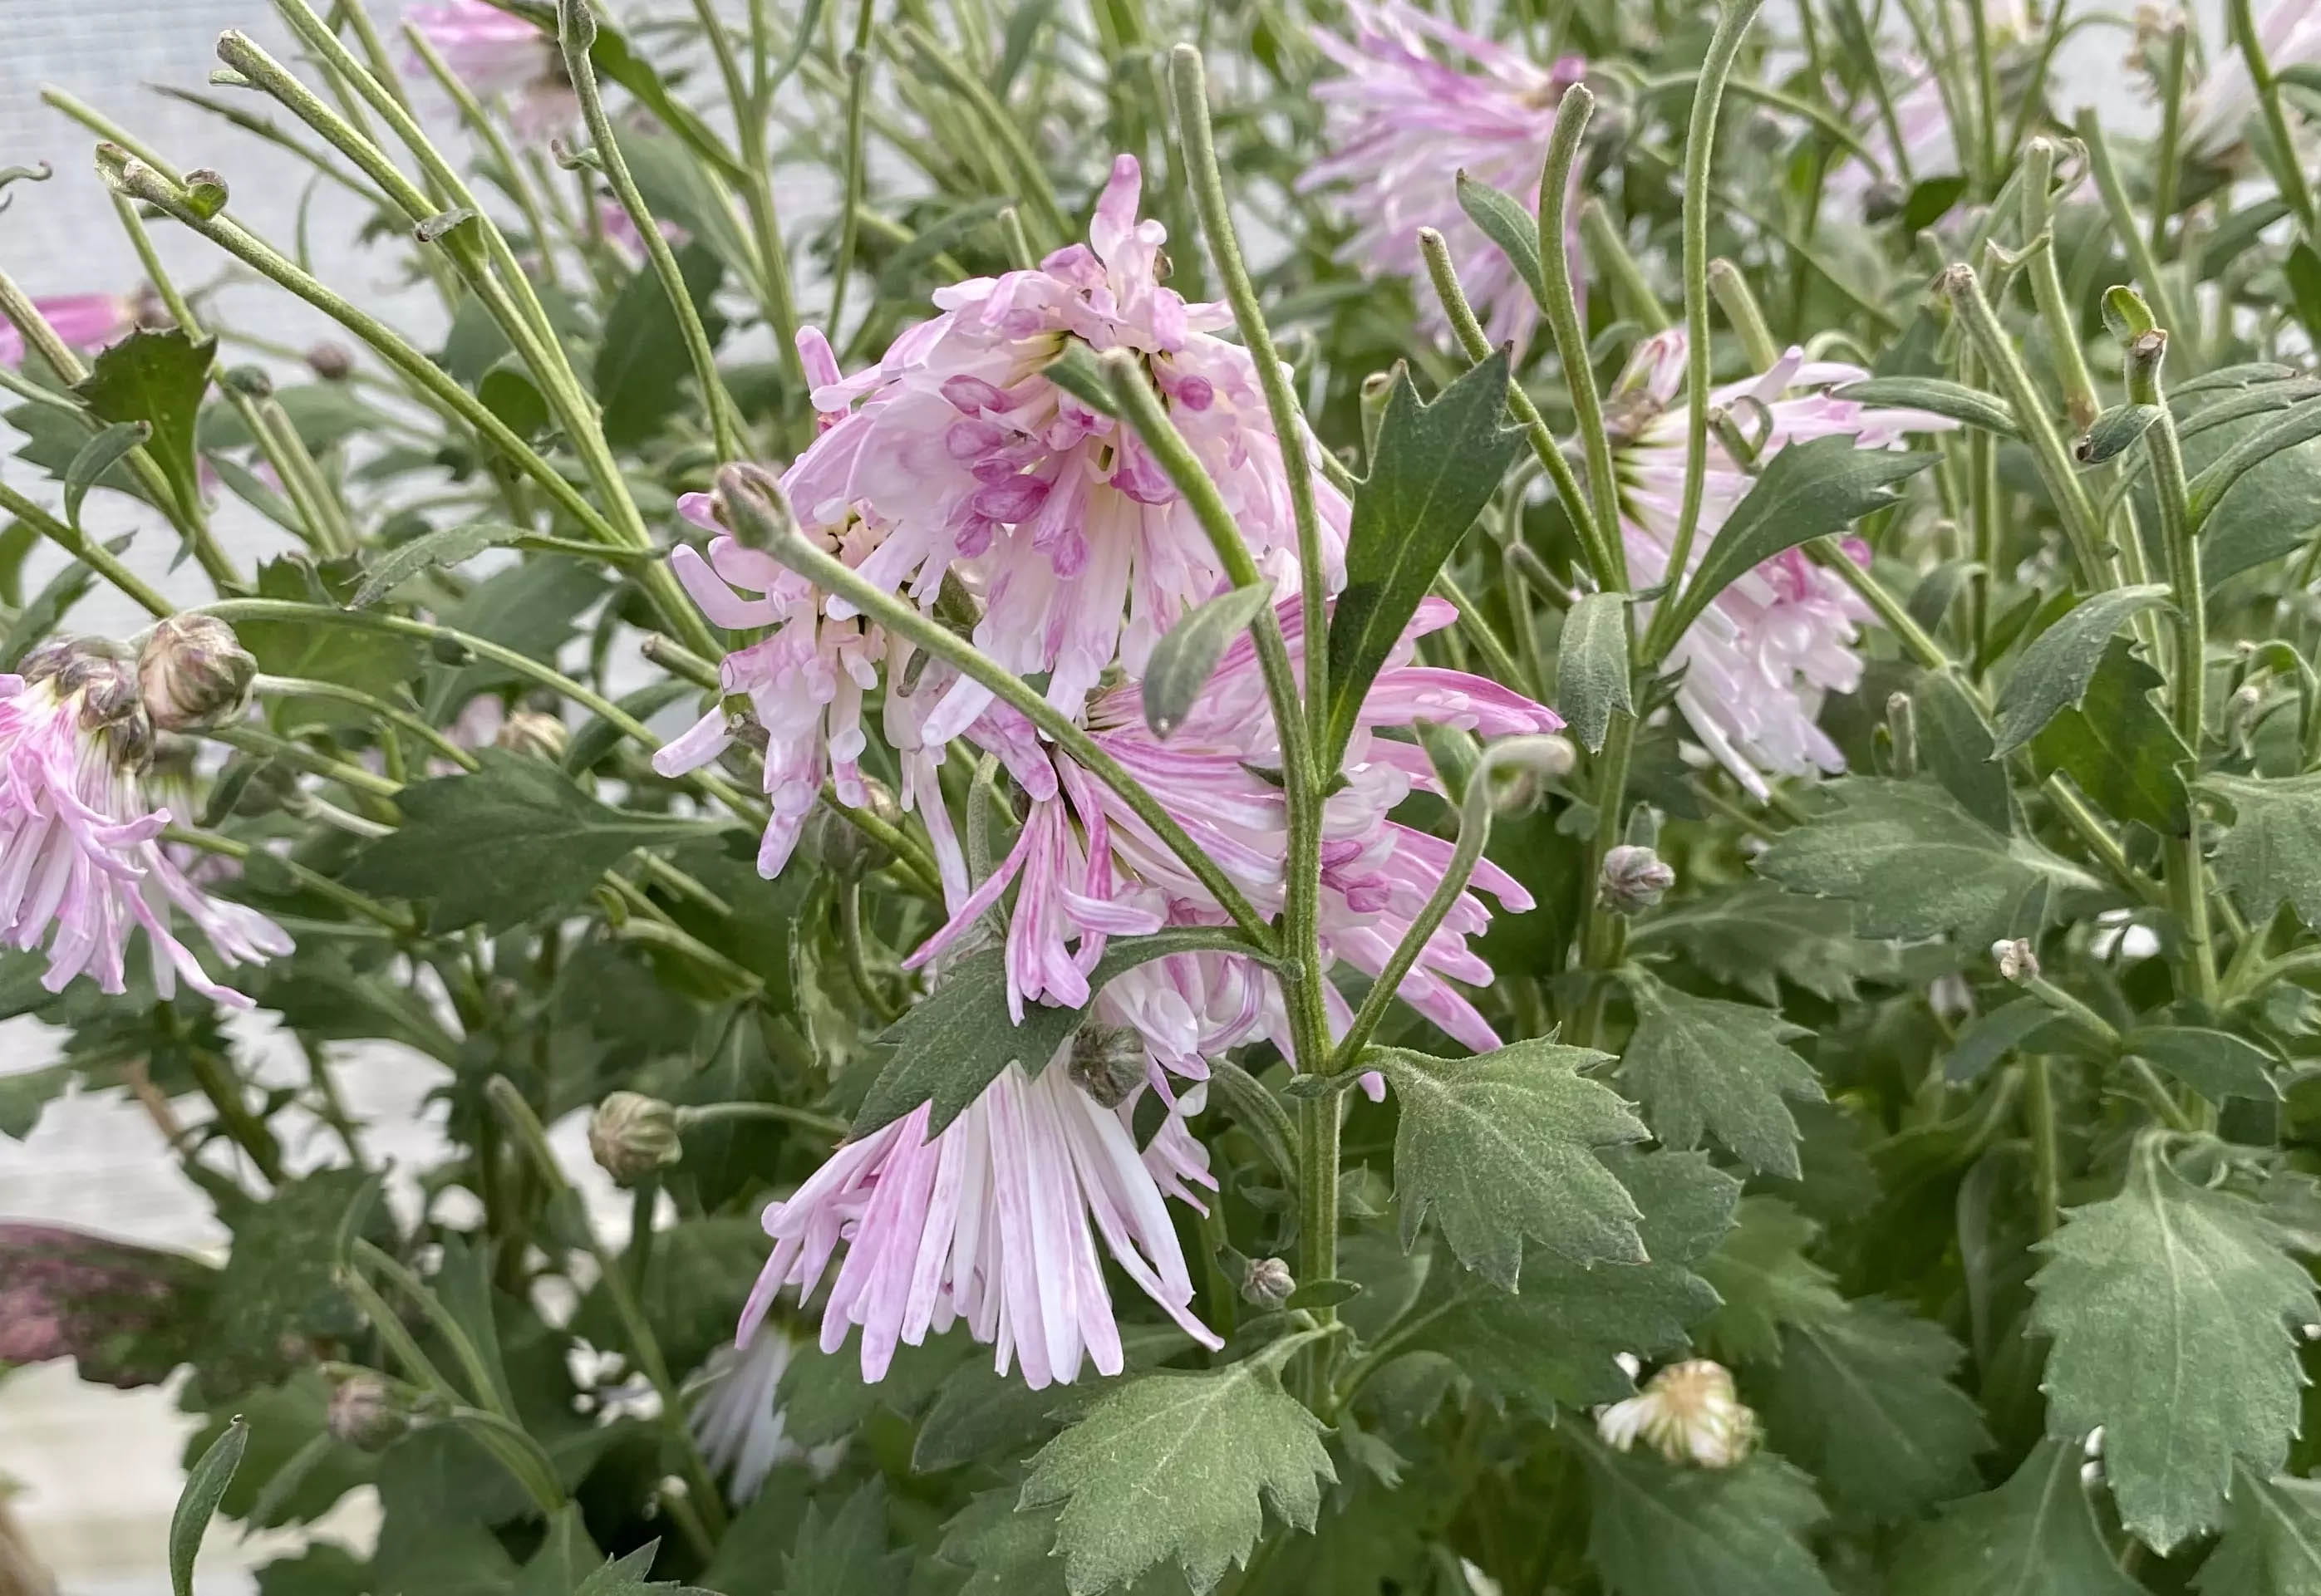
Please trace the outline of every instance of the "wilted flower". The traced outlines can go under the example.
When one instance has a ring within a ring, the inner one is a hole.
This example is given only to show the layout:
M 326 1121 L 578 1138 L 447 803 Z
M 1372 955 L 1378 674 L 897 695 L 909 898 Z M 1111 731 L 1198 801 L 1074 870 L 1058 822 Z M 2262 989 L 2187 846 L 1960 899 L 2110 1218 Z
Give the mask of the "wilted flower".
M 247 703 L 258 665 L 228 623 L 196 612 L 166 617 L 156 623 L 140 649 L 136 668 L 144 709 L 153 726 L 162 731 L 182 731 L 220 724 L 239 715 Z
M 1430 226 L 1448 240 L 1463 286 L 1497 341 L 1525 342 L 1538 318 L 1537 306 L 1506 257 L 1467 216 L 1457 200 L 1456 180 L 1460 173 L 1510 194 L 1534 213 L 1558 103 L 1566 88 L 1584 77 L 1587 64 L 1578 56 L 1563 56 L 1546 68 L 1399 0 L 1351 0 L 1346 9 L 1356 31 L 1351 43 L 1328 29 L 1315 30 L 1315 41 L 1346 74 L 1314 88 L 1334 111 L 1331 156 L 1310 168 L 1298 186 L 1306 189 L 1348 180 L 1359 225 L 1343 253 L 1367 268 L 1422 276 L 1417 231 Z M 1443 325 L 1440 308 L 1424 295 L 1430 324 Z M 1574 163 L 1574 194 L 1582 170 Z
M 492 739 L 493 746 L 515 754 L 551 762 L 560 760 L 569 747 L 569 730 L 560 717 L 553 712 L 520 709 L 508 715 Z
M 1869 610 L 1838 576 L 1814 565 L 1802 549 L 1789 549 L 1723 589 L 1670 653 L 1665 668 L 1684 674 L 1676 699 L 1698 740 L 1743 786 L 1761 799 L 1769 792 L 1763 775 L 1843 770 L 1843 755 L 1816 723 L 1824 694 L 1853 690 L 1863 668 L 1852 643 Z M 1685 333 L 1677 328 L 1644 340 L 1607 400 L 1621 492 L 1624 540 L 1633 583 L 1641 589 L 1664 581 L 1680 513 L 1686 456 Z M 1790 443 L 1840 434 L 1868 449 L 1901 448 L 1912 433 L 1952 429 L 1957 423 L 1927 412 L 1870 407 L 1825 391 L 1870 376 L 1850 364 L 1807 360 L 1794 348 L 1764 374 L 1714 390 L 1710 399 L 1755 440 L 1760 463 Z M 1712 434 L 1692 561 L 1696 567 L 1753 481 Z M 1858 542 L 1847 544 L 1848 556 L 1866 565 L 1869 550 Z
M 210 980 L 193 954 L 168 929 L 170 904 L 191 919 L 226 963 L 261 962 L 292 949 L 282 929 L 251 908 L 211 898 L 194 885 L 157 841 L 171 813 L 148 806 L 140 780 L 151 757 L 154 732 L 141 698 L 135 667 L 109 646 L 84 640 L 48 645 L 27 659 L 23 676 L 0 676 L 0 942 L 25 951 L 47 943 L 49 964 L 43 984 L 55 992 L 86 971 L 109 993 L 124 991 L 124 956 L 132 929 L 147 931 L 156 988 L 167 997 L 181 975 L 194 989 L 229 1007 L 250 1007 L 250 998 Z
M 630 1091 L 617 1091 L 606 1095 L 592 1114 L 587 1136 L 593 1158 L 618 1185 L 626 1187 L 681 1160 L 682 1143 L 675 1110 L 669 1103 Z
M 1597 892 L 1599 902 L 1607 909 L 1631 914 L 1656 905 L 1675 882 L 1675 873 L 1651 847 L 1622 844 L 1610 848 L 1604 857 Z
M 779 1385 L 797 1350 L 798 1341 L 784 1328 L 769 1324 L 750 1338 L 746 1348 L 728 1344 L 714 1352 L 692 1386 L 688 1425 L 712 1472 L 725 1478 L 736 1501 L 753 1500 L 775 1466 L 803 1458 L 819 1477 L 833 1469 L 845 1445 L 841 1441 L 808 1451 L 791 1440 L 779 1399 Z
M 84 352 L 103 347 L 126 335 L 137 326 L 138 308 L 135 300 L 118 295 L 88 294 L 35 298 L 33 306 L 67 347 Z M 14 323 L 0 316 L 0 365 L 13 368 L 22 365 L 26 351 L 23 336 Z
M 571 127 L 579 118 L 578 104 L 553 37 L 528 21 L 480 0 L 432 0 L 405 6 L 405 21 L 422 33 L 454 75 L 478 96 L 508 95 L 511 123 L 523 139 L 542 141 Z
M 1657 1373 L 1638 1394 L 1597 1410 L 1597 1433 L 1618 1450 L 1627 1451 L 1640 1437 L 1670 1462 L 1718 1469 L 1733 1466 L 1746 1458 L 1755 1445 L 1759 1430 L 1755 1414 L 1739 1401 L 1730 1372 L 1714 1361 L 1697 1359 L 1675 1364 Z
M 2041 965 L 2032 943 L 2028 939 L 2017 939 L 1994 943 L 1992 953 L 2001 977 L 2009 983 L 2019 984 L 2038 979 L 2041 973 Z

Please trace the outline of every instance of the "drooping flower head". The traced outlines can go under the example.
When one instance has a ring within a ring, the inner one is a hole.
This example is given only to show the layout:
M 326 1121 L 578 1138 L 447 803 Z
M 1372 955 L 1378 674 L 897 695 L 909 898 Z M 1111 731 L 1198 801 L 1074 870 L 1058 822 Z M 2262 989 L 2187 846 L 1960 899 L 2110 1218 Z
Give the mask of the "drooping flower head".
M 137 325 L 138 307 L 134 299 L 117 295 L 90 294 L 35 298 L 34 308 L 67 346 L 81 353 L 99 349 L 126 335 Z M 0 318 L 0 367 L 20 367 L 26 353 L 21 331 L 5 318 Z
M 818 334 L 799 339 L 824 430 L 779 480 L 801 531 L 874 583 L 933 610 L 948 577 L 981 607 L 973 640 L 1011 671 L 1048 675 L 1048 701 L 1076 716 L 1109 665 L 1140 672 L 1153 645 L 1186 611 L 1229 585 L 1195 516 L 1132 431 L 1057 386 L 1045 369 L 1069 344 L 1135 350 L 1173 420 L 1217 485 L 1261 568 L 1283 594 L 1298 585 L 1295 521 L 1279 448 L 1251 356 L 1214 334 L 1232 321 L 1224 306 L 1190 304 L 1161 284 L 1161 225 L 1136 219 L 1142 178 L 1133 158 L 1120 156 L 1095 212 L 1089 242 L 1055 251 L 1038 268 L 960 283 L 933 296 L 942 313 L 904 332 L 876 367 L 845 379 Z M 774 630 L 724 662 L 725 692 L 748 697 L 768 739 L 766 785 L 775 810 L 759 866 L 769 876 L 782 866 L 824 776 L 847 797 L 861 748 L 860 703 L 891 648 L 851 610 L 727 536 L 712 540 L 706 558 L 681 548 L 672 561 L 695 599 L 719 625 Z M 921 704 L 915 739 L 933 748 L 959 735 L 992 701 L 988 688 L 953 676 L 940 701 Z M 723 751 L 734 734 L 724 712 L 715 711 L 656 759 L 664 775 L 688 769 Z M 1338 584 L 1349 506 L 1342 493 L 1316 479 L 1330 585 Z M 705 501 L 691 500 L 687 512 L 714 527 Z
M 1712 602 L 1670 653 L 1666 668 L 1684 673 L 1677 699 L 1696 738 L 1752 794 L 1766 795 L 1765 775 L 1842 770 L 1843 756 L 1816 723 L 1823 696 L 1858 686 L 1862 664 L 1852 645 L 1868 610 L 1840 578 L 1792 549 L 1730 585 Z M 1639 589 L 1660 584 L 1667 575 L 1681 508 L 1686 455 L 1685 334 L 1671 329 L 1643 341 L 1607 401 L 1621 494 L 1624 540 L 1632 580 Z M 1913 433 L 1951 429 L 1957 423 L 1925 412 L 1872 407 L 1831 395 L 1828 389 L 1868 377 L 1861 368 L 1836 362 L 1809 361 L 1794 348 L 1765 373 L 1715 390 L 1710 396 L 1757 445 L 1761 462 L 1789 443 L 1843 434 L 1865 449 L 1899 449 Z M 1712 435 L 1692 564 L 1696 567 L 1753 479 Z M 1868 549 L 1850 543 L 1848 552 L 1866 564 Z
M 1416 231 L 1429 226 L 1444 235 L 1462 283 L 1494 340 L 1525 342 L 1537 320 L 1537 307 L 1506 258 L 1467 216 L 1457 200 L 1459 173 L 1514 195 L 1534 213 L 1557 106 L 1564 90 L 1585 77 L 1585 60 L 1566 55 L 1546 68 L 1399 0 L 1349 0 L 1352 41 L 1327 29 L 1315 30 L 1315 41 L 1345 73 L 1314 89 L 1333 110 L 1332 153 L 1299 180 L 1304 190 L 1345 181 L 1357 226 L 1343 256 L 1367 268 L 1424 277 Z M 1429 324 L 1440 329 L 1443 317 L 1430 295 L 1421 295 Z
M 431 0 L 405 6 L 406 22 L 423 34 L 453 75 L 480 97 L 506 96 L 511 124 L 526 141 L 542 141 L 573 126 L 579 118 L 578 104 L 554 38 L 532 23 L 480 0 Z
M 150 758 L 155 731 L 141 698 L 135 662 L 109 645 L 82 640 L 49 645 L 27 659 L 22 676 L 0 676 L 0 943 L 24 951 L 46 945 L 50 963 L 42 984 L 53 993 L 86 972 L 108 993 L 124 991 L 126 948 L 133 929 L 146 930 L 156 986 L 166 998 L 177 978 L 222 1004 L 248 1008 L 249 998 L 210 980 L 192 951 L 170 929 L 171 905 L 195 923 L 226 964 L 258 963 L 291 950 L 290 938 L 270 920 L 248 907 L 212 898 L 196 887 L 159 844 L 171 813 L 148 805 L 141 778 Z
M 778 1389 L 799 1345 L 786 1328 L 767 1326 L 743 1347 L 729 1344 L 715 1350 L 690 1387 L 688 1425 L 713 1474 L 726 1479 L 735 1501 L 754 1500 L 772 1469 L 785 1463 L 803 1459 L 819 1478 L 833 1469 L 845 1446 L 842 1440 L 808 1451 L 790 1437 Z

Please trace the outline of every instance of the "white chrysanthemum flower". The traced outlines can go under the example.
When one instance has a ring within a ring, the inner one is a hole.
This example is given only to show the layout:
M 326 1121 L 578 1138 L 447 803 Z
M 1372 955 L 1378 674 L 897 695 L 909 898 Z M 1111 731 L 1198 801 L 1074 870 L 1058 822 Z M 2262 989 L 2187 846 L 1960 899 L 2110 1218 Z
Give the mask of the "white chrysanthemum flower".
M 838 1441 L 809 1451 L 790 1438 L 778 1393 L 781 1379 L 800 1343 L 778 1326 L 766 1325 L 743 1349 L 728 1343 L 711 1355 L 695 1385 L 688 1424 L 712 1471 L 726 1478 L 735 1501 L 752 1500 L 773 1468 L 784 1463 L 803 1458 L 818 1477 L 825 1476 L 838 1463 L 845 1443 Z
M 1730 1372 L 1711 1360 L 1697 1359 L 1673 1365 L 1655 1374 L 1638 1394 L 1597 1410 L 1597 1429 L 1603 1439 L 1624 1453 L 1641 1438 L 1671 1462 L 1709 1468 L 1731 1467 L 1749 1456 L 1759 1435 L 1755 1413 L 1739 1401 Z

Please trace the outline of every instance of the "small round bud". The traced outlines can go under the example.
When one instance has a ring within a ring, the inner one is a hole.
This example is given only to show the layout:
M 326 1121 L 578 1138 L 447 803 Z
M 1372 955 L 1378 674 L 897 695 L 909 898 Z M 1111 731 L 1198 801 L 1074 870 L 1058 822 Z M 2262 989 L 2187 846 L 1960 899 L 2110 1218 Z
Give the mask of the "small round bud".
M 569 746 L 569 731 L 563 721 L 554 714 L 537 711 L 522 710 L 510 714 L 495 736 L 494 746 L 514 754 L 552 763 L 560 760 Z
M 648 1175 L 680 1161 L 682 1147 L 675 1110 L 667 1102 L 629 1091 L 616 1091 L 604 1099 L 592 1116 L 588 1130 L 588 1143 L 596 1162 L 622 1187 L 630 1187 Z
M 264 367 L 252 364 L 241 364 L 227 368 L 220 374 L 219 379 L 223 385 L 235 392 L 255 400 L 271 399 L 276 390 L 271 376 Z
M 1243 1299 L 1253 1305 L 1271 1309 L 1282 1307 L 1296 1291 L 1297 1283 L 1285 1261 L 1278 1256 L 1249 1260 L 1241 1290 Z
M 1070 1041 L 1067 1066 L 1071 1080 L 1104 1108 L 1115 1108 L 1128 1098 L 1146 1079 L 1146 1051 L 1141 1036 L 1133 1028 L 1108 1025 L 1092 1020 L 1082 1024 Z
M 309 369 L 320 379 L 333 382 L 344 381 L 351 376 L 355 368 L 354 357 L 344 345 L 324 340 L 309 347 L 305 358 Z
M 807 857 L 831 875 L 841 881 L 856 881 L 892 862 L 894 854 L 846 815 L 824 804 L 810 817 L 801 840 Z M 856 809 L 890 827 L 898 827 L 903 817 L 893 793 L 875 778 L 863 777 L 863 801 Z
M 2031 941 L 2025 938 L 1997 942 L 1993 945 L 1992 953 L 2003 979 L 2018 984 L 2038 978 L 2041 973 L 2040 962 Z
M 1675 882 L 1675 872 L 1649 847 L 1625 844 L 1612 848 L 1605 856 L 1598 883 L 1597 899 L 1601 908 L 1628 915 L 1656 905 Z
M 1652 1376 L 1639 1394 L 1598 1410 L 1597 1429 L 1604 1441 L 1625 1452 L 1640 1437 L 1671 1462 L 1715 1469 L 1732 1467 L 1748 1457 L 1759 1437 L 1756 1415 L 1739 1401 L 1731 1374 L 1724 1366 L 1707 1359 L 1694 1359 L 1673 1365 Z
M 149 634 L 137 659 L 136 676 L 147 712 L 154 725 L 164 730 L 179 731 L 216 725 L 238 717 L 245 706 L 258 666 L 227 623 L 200 613 L 184 613 L 161 620 Z
M 204 220 L 214 217 L 225 208 L 230 197 L 228 186 L 223 177 L 213 168 L 197 168 L 185 173 L 184 183 L 187 204 Z
M 327 1431 L 334 1439 L 362 1451 L 375 1453 L 384 1451 L 410 1429 L 410 1415 L 399 1407 L 389 1386 L 383 1379 L 366 1371 L 350 1371 L 335 1380 L 327 1401 L 325 1419 Z

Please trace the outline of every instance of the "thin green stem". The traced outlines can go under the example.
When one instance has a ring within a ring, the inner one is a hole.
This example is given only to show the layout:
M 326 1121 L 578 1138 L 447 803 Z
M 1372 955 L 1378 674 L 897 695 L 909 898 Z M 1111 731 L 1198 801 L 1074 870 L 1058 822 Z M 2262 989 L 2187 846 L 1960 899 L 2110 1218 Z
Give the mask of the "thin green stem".
M 846 1120 L 776 1102 L 747 1101 L 736 1101 L 707 1104 L 681 1106 L 675 1111 L 680 1131 L 724 1120 L 741 1119 L 767 1119 L 792 1124 L 834 1141 L 844 1138 L 850 1129 Z
M 2186 317 L 2177 301 L 2173 285 L 2161 265 L 2144 229 L 2139 225 L 2099 119 L 2093 107 L 2082 108 L 2075 128 L 2088 152 L 2089 168 L 2113 230 L 2125 251 L 2134 275 L 2157 306 L 2162 322 L 2171 328 L 2184 330 L 2189 346 L 2195 323 Z
M 451 71 L 423 30 L 407 22 L 403 31 L 407 43 L 440 89 L 453 103 L 469 133 L 482 143 L 497 168 L 506 177 L 504 187 L 522 213 L 543 276 L 552 288 L 560 284 L 555 240 L 540 198 L 500 130 L 498 120 L 490 115 L 457 74 Z
M 2271 168 L 2307 241 L 2321 249 L 2321 219 L 2282 107 L 2280 86 L 2253 16 L 2251 0 L 2230 0 L 2229 14 L 2232 32 L 2241 51 L 2266 123 L 2267 132 L 2277 156 Z
M 875 0 L 859 0 L 851 45 L 844 62 L 847 82 L 844 156 L 844 199 L 838 245 L 833 258 L 829 334 L 833 344 L 842 349 L 842 321 L 859 237 L 867 177 L 865 128 L 873 62 Z
M 1571 403 L 1587 470 L 1588 517 L 1594 546 L 1605 564 L 1598 575 L 1607 591 L 1625 591 L 1629 581 L 1621 535 L 1618 490 L 1611 444 L 1580 320 L 1565 243 L 1570 178 L 1595 101 L 1584 83 L 1569 86 L 1559 101 L 1538 194 L 1538 248 L 1545 297 L 1542 304 Z
M 412 935 L 416 929 L 410 918 L 292 859 L 281 858 L 278 860 L 302 889 L 312 892 L 401 936 Z M 167 840 L 239 861 L 249 858 L 253 845 L 208 830 L 172 824 L 162 833 Z
M 2083 431 L 2093 423 L 2101 408 L 2080 340 L 2077 321 L 2065 296 L 2052 247 L 2036 249 L 2027 264 L 2034 297 L 2046 331 L 2047 340 L 2065 399 L 2066 413 L 2075 429 Z M 2051 234 L 2052 217 L 2052 176 L 2057 149 L 2052 141 L 2036 137 L 2025 147 L 2021 186 L 2022 230 L 2025 244 Z
M 1761 372 L 1770 368 L 1780 359 L 1780 349 L 1744 276 L 1730 260 L 1721 258 L 1710 261 L 1707 269 L 1707 287 L 1747 352 L 1752 367 Z
M 118 560 L 108 549 L 51 516 L 46 510 L 4 483 L 0 483 L 0 508 L 82 562 L 157 619 L 175 613 L 175 607 Z
M 479 767 L 474 755 L 423 717 L 360 689 L 332 682 L 261 674 L 253 680 L 253 690 L 262 697 L 323 698 L 357 706 L 429 744 L 440 754 L 470 772 Z
M 2043 1238 L 2052 1235 L 2058 1227 L 2060 1211 L 2060 1148 L 2050 1062 L 2044 1056 L 2034 1056 L 2024 1059 L 2025 1131 L 2032 1149 L 2034 1195 L 2036 1235 Z
M 1664 331 L 1671 324 L 1669 316 L 1606 208 L 1593 197 L 1581 204 L 1579 224 L 1587 252 L 1599 277 L 1610 282 L 1619 313 L 1653 334 Z
M 2189 30 L 2180 13 L 2163 23 L 2166 50 L 2161 85 L 2162 124 L 2154 155 L 2150 247 L 2156 257 L 2167 254 L 2169 225 L 2177 207 L 2187 71 Z

